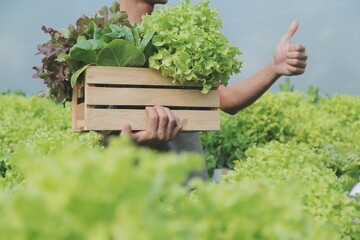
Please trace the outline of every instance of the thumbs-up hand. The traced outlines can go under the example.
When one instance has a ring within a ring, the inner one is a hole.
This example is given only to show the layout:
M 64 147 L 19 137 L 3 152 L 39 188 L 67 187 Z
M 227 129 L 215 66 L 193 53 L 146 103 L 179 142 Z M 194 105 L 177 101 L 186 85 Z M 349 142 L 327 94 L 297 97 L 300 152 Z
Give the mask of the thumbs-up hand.
M 273 65 L 274 72 L 278 75 L 287 75 L 285 76 L 299 75 L 305 72 L 306 65 L 306 61 L 308 57 L 305 53 L 305 47 L 299 44 L 291 44 L 290 42 L 292 37 L 298 29 L 299 23 L 295 20 L 290 26 L 287 32 L 281 39 L 276 47 L 274 52 Z

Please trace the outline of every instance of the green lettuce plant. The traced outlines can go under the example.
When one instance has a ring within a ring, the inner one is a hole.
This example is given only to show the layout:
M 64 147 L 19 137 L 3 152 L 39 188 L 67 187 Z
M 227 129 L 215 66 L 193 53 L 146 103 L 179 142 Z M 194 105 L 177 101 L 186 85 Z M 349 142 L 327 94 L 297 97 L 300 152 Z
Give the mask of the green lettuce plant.
M 330 98 L 318 96 L 318 100 L 314 102 L 314 95 L 298 92 L 283 92 L 274 94 L 270 92 L 261 97 L 256 103 L 233 116 L 223 113 L 221 115 L 221 131 L 215 132 L 204 132 L 201 136 L 209 169 L 227 167 L 234 168 L 234 160 L 246 160 L 245 151 L 255 145 L 263 146 L 272 141 L 277 141 L 282 143 L 291 142 L 304 144 L 318 154 L 326 157 L 322 158 L 327 166 L 335 171 L 338 177 L 348 175 L 353 183 L 359 181 L 360 165 L 360 100 L 358 96 L 335 95 Z
M 69 56 L 70 49 L 79 42 L 91 39 L 97 39 L 101 29 L 106 29 L 102 32 L 105 36 L 101 39 L 104 43 L 116 36 L 110 34 L 112 31 L 109 26 L 113 25 L 118 25 L 125 26 L 130 29 L 131 26 L 128 21 L 126 13 L 120 11 L 118 2 L 114 2 L 110 8 L 104 6 L 97 11 L 94 16 L 89 16 L 83 15 L 77 20 L 75 26 L 72 24 L 60 31 L 43 26 L 42 29 L 46 34 L 49 34 L 51 39 L 45 43 L 38 45 L 38 54 L 43 55 L 41 66 L 34 66 L 33 69 L 37 71 L 32 77 L 43 79 L 49 90 L 48 96 L 54 96 L 57 101 L 71 101 L 72 90 L 71 83 L 71 77 L 75 74 L 79 76 L 80 72 L 76 73 L 79 69 L 84 68 L 84 65 L 89 64 L 83 61 L 87 62 L 89 58 L 73 58 Z M 94 48 L 95 52 L 98 49 L 94 43 L 89 43 L 84 49 L 89 49 Z
M 90 65 L 105 66 L 130 67 L 143 67 L 146 61 L 145 54 L 143 53 L 150 41 L 151 37 L 154 34 L 151 33 L 143 38 L 138 34 L 138 25 L 136 25 L 132 28 L 118 24 L 112 24 L 108 23 L 102 30 L 97 26 L 95 22 L 91 22 L 86 34 L 81 35 L 78 39 L 77 43 L 71 48 L 69 54 L 65 57 L 71 60 L 73 59 L 78 61 L 85 65 L 76 71 L 71 77 L 71 87 L 74 87 L 79 77 Z
M 203 86 L 202 92 L 207 93 L 214 86 L 221 84 L 227 85 L 230 76 L 234 73 L 239 73 L 242 62 L 234 57 L 241 53 L 237 47 L 230 45 L 228 40 L 219 30 L 222 26 L 222 22 L 217 13 L 217 9 L 209 9 L 209 1 L 201 2 L 195 5 L 191 4 L 189 0 L 185 0 L 174 7 L 170 8 L 166 6 L 156 9 L 154 13 L 143 17 L 141 27 L 141 32 L 145 35 L 153 33 L 152 43 L 155 49 L 155 54 L 149 57 L 149 67 L 160 70 L 165 77 L 172 77 L 181 84 L 185 84 L 190 81 L 197 82 Z
M 329 168 L 324 164 L 326 156 L 315 153 L 305 145 L 292 143 L 283 144 L 276 142 L 272 142 L 263 147 L 252 147 L 246 151 L 247 158 L 246 161 L 237 161 L 235 165 L 235 171 L 230 176 L 226 176 L 227 181 L 238 182 L 254 180 L 266 181 L 274 189 L 285 187 L 291 188 L 292 183 L 297 183 L 302 186 L 297 189 L 298 195 L 302 200 L 304 210 L 319 224 L 331 224 L 342 235 L 337 239 L 358 239 L 360 236 L 360 226 L 357 220 L 360 218 L 359 204 L 355 200 L 348 197 L 349 190 L 344 188 L 347 184 L 347 178 L 338 178 L 333 170 Z

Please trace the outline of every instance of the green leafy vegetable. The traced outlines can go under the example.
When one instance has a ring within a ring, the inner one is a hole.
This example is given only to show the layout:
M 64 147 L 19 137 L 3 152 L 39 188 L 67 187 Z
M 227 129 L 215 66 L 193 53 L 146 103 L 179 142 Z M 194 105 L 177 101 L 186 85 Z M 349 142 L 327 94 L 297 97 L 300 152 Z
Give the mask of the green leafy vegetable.
M 268 92 L 254 104 L 235 115 L 221 114 L 221 131 L 213 132 L 203 132 L 201 136 L 204 149 L 209 168 L 233 168 L 235 160 L 246 161 L 246 151 L 255 145 L 262 147 L 273 141 L 284 143 L 291 142 L 300 143 L 322 156 L 325 165 L 334 170 L 337 176 L 349 178 L 349 186 L 360 180 L 359 176 L 360 148 L 360 98 L 335 95 L 331 97 L 318 96 L 318 101 L 314 103 L 314 96 L 307 93 L 287 91 L 275 94 Z
M 71 87 L 73 88 L 75 85 L 77 81 L 77 80 L 82 73 L 91 65 L 89 64 L 88 64 L 84 66 L 75 72 L 71 77 Z
M 98 10 L 95 17 L 82 16 L 76 23 L 76 28 L 72 25 L 60 32 L 49 28 L 42 29 L 51 35 L 51 41 L 38 47 L 40 53 L 45 54 L 42 67 L 33 67 L 38 72 L 33 76 L 44 79 L 50 90 L 50 94 L 56 96 L 58 100 L 70 99 L 72 86 L 77 82 L 83 71 L 85 65 L 126 66 L 143 67 L 148 65 L 152 68 L 160 70 L 164 76 L 173 78 L 183 84 L 190 80 L 203 85 L 202 93 L 206 93 L 214 86 L 221 84 L 226 85 L 231 74 L 240 72 L 241 62 L 234 57 L 241 53 L 236 47 L 229 44 L 227 39 L 218 31 L 221 26 L 221 20 L 217 15 L 217 11 L 209 8 L 209 1 L 193 5 L 186 1 L 173 8 L 165 7 L 157 11 L 152 15 L 143 17 L 143 24 L 131 26 L 126 19 L 127 15 L 119 11 L 119 3 L 115 2 L 110 9 L 104 7 Z
M 72 75 L 86 64 L 82 61 L 90 58 L 93 63 L 95 53 L 90 50 L 84 55 L 74 55 L 82 60 L 77 60 L 68 56 L 71 48 L 76 44 L 91 39 L 101 40 L 102 42 L 107 43 L 111 42 L 114 37 L 120 37 L 119 35 L 115 36 L 103 36 L 107 33 L 112 33 L 109 30 L 111 24 L 122 25 L 122 26 L 131 27 L 127 19 L 127 14 L 120 11 L 119 4 L 118 2 L 114 2 L 111 8 L 103 7 L 98 10 L 94 16 L 89 17 L 85 15 L 81 16 L 76 22 L 76 26 L 71 25 L 59 31 L 43 26 L 42 29 L 45 33 L 50 35 L 51 39 L 45 43 L 38 46 L 38 54 L 44 55 L 41 67 L 34 66 L 33 68 L 37 72 L 32 76 L 35 78 L 42 78 L 49 89 L 49 95 L 55 97 L 57 101 L 71 100 L 72 90 L 70 80 Z
M 97 65 L 102 66 L 109 66 L 128 67 L 132 67 L 143 66 L 145 62 L 145 55 L 139 50 L 134 46 L 127 41 L 120 39 L 115 39 L 103 48 L 99 53 L 96 61 Z
M 171 77 L 183 84 L 189 81 L 194 81 L 203 84 L 203 93 L 207 93 L 212 87 L 221 84 L 226 85 L 232 73 L 239 73 L 242 62 L 235 58 L 240 52 L 237 47 L 230 45 L 228 40 L 219 30 L 222 26 L 221 20 L 217 15 L 217 10 L 209 8 L 209 1 L 201 2 L 193 6 L 189 0 L 187 0 L 172 8 L 166 6 L 158 9 L 150 15 L 144 16 L 140 28 L 143 35 L 154 33 L 152 43 L 155 48 L 155 54 L 149 58 L 149 67 L 160 70 L 164 76 Z
M 140 51 L 144 52 L 147 47 L 152 39 L 154 34 L 155 33 L 151 33 L 147 35 L 142 39 L 142 40 L 137 47 Z
M 95 64 L 96 62 L 97 56 L 101 49 L 105 47 L 106 43 L 96 39 L 88 39 L 90 40 L 81 41 L 74 45 L 70 50 L 70 56 L 74 59 L 83 62 L 87 64 Z
M 143 67 L 146 61 L 145 56 L 143 52 L 151 39 L 152 34 L 149 35 L 140 42 L 140 37 L 137 24 L 132 28 L 118 24 L 107 23 L 103 29 L 98 28 L 96 24 L 92 21 L 90 24 L 85 37 L 91 39 L 85 40 L 82 37 L 70 50 L 70 57 L 85 64 L 105 66 L 132 67 Z M 71 78 L 71 85 L 74 86 L 80 75 L 87 67 L 80 69 L 73 74 Z
M 206 183 L 196 179 L 185 184 L 188 174 L 201 166 L 200 156 L 185 154 L 160 153 L 136 146 L 126 139 L 114 139 L 106 149 L 99 144 L 101 137 L 94 132 L 77 134 L 71 131 L 71 109 L 69 104 L 64 108 L 59 104 L 36 96 L 29 98 L 19 95 L 0 95 L 0 225 L 1 239 L 49 239 L 53 240 L 78 239 L 148 239 L 271 240 L 355 240 L 360 239 L 359 217 L 360 204 L 348 197 L 347 175 L 339 175 L 337 170 L 330 166 L 331 161 L 342 169 L 353 170 L 354 164 L 348 165 L 349 157 L 353 157 L 353 163 L 359 163 L 360 98 L 336 95 L 329 99 L 320 97 L 319 103 L 314 103 L 306 94 L 287 92 L 267 95 L 261 105 L 251 109 L 235 121 L 239 121 L 238 125 L 233 124 L 228 127 L 242 127 L 240 134 L 221 142 L 224 146 L 230 143 L 241 148 L 248 136 L 263 142 L 261 146 L 256 146 L 256 141 L 247 150 L 245 159 L 236 162 L 236 172 L 229 173 L 220 184 Z M 267 138 L 267 134 L 284 137 L 292 131 L 282 131 L 281 124 L 285 124 L 284 129 L 292 124 L 297 129 L 303 128 L 302 132 L 297 131 L 296 141 L 288 142 L 288 138 L 281 143 Z M 314 146 L 323 146 L 327 142 L 326 152 Z M 229 148 L 230 155 L 235 149 Z M 278 113 L 285 107 L 284 113 Z M 219 147 L 215 141 L 213 147 Z
M 102 34 L 101 35 L 101 30 L 93 20 L 92 22 L 90 22 L 87 32 L 86 32 L 89 37 L 93 39 L 100 39 L 100 38 Z
M 356 210 L 357 203 L 348 197 L 346 193 L 348 189 L 344 190 L 344 183 L 346 183 L 346 179 L 337 177 L 333 171 L 325 166 L 324 161 L 324 155 L 317 154 L 308 148 L 296 143 L 282 144 L 276 142 L 272 142 L 263 147 L 253 147 L 247 150 L 247 158 L 245 162 L 237 162 L 235 166 L 236 173 L 229 177 L 229 181 L 238 182 L 253 180 L 260 180 L 268 182 L 275 189 L 290 185 L 295 182 L 299 183 L 302 187 L 297 189 L 298 195 L 302 200 L 303 208 L 313 219 L 317 219 L 319 224 L 330 223 L 342 235 L 337 239 L 357 239 L 360 235 L 360 230 L 358 225 L 351 223 L 360 216 L 360 212 Z

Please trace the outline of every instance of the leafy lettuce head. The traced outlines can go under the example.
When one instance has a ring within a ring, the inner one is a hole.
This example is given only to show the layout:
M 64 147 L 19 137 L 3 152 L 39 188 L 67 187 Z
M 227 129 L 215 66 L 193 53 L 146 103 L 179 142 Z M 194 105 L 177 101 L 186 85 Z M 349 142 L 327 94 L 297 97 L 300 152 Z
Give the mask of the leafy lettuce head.
M 241 53 L 237 47 L 230 45 L 228 40 L 219 30 L 222 26 L 222 21 L 218 16 L 218 9 L 209 9 L 209 0 L 194 5 L 190 3 L 190 0 L 186 0 L 171 8 L 167 6 L 158 9 L 151 15 L 144 15 L 141 26 L 141 30 L 144 35 L 155 32 L 152 42 L 155 48 L 155 52 L 149 59 L 149 67 L 160 70 L 164 76 L 173 78 L 183 84 L 192 81 L 203 84 L 202 92 L 207 93 L 214 86 L 221 84 L 227 85 L 230 76 L 234 73 L 239 73 L 242 62 L 234 57 Z

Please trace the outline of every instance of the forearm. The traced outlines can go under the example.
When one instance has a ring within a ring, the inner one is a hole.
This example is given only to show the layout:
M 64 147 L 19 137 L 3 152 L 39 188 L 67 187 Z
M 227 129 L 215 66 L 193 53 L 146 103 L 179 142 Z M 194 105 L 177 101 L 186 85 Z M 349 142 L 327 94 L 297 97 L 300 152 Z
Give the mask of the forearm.
M 305 53 L 305 47 L 299 44 L 291 44 L 290 41 L 292 37 L 297 30 L 299 23 L 295 20 L 290 26 L 287 32 L 283 35 L 275 49 L 273 59 L 269 64 L 256 74 L 248 79 L 235 85 L 227 87 L 221 86 L 218 88 L 220 93 L 220 109 L 230 114 L 235 114 L 242 109 L 252 104 L 282 75 L 290 76 L 299 75 L 305 72 L 306 62 L 308 57 Z
M 222 85 L 218 88 L 220 95 L 220 109 L 225 112 L 231 114 L 235 114 L 242 109 L 243 109 L 255 102 L 262 94 L 268 90 L 271 86 L 281 75 L 276 74 L 273 67 L 273 60 L 270 63 L 257 73 L 251 77 L 244 81 L 231 86 L 226 87 Z

